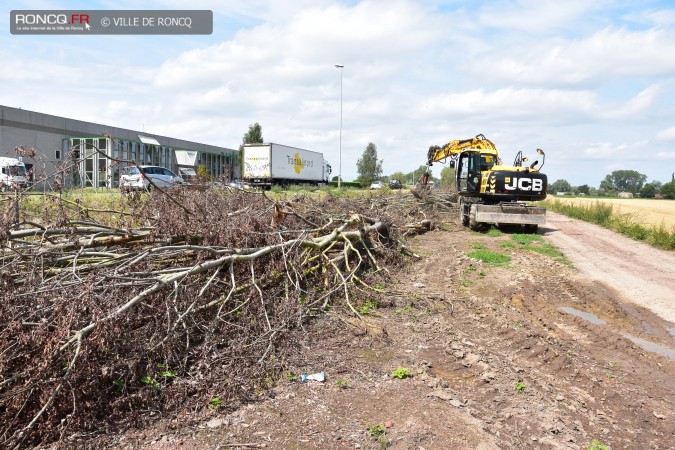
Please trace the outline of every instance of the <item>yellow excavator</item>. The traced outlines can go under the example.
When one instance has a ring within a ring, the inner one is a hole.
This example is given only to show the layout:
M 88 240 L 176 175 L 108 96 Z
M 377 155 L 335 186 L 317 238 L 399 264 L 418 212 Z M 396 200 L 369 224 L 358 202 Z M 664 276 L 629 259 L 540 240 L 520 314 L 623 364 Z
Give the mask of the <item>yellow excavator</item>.
M 475 230 L 485 229 L 489 223 L 500 224 L 521 224 L 526 232 L 537 232 L 538 225 L 545 224 L 546 209 L 541 207 L 528 206 L 526 202 L 546 199 L 547 176 L 539 171 L 544 163 L 545 155 L 542 149 L 537 149 L 537 153 L 542 157 L 542 162 L 536 161 L 527 166 L 528 159 L 519 151 L 512 166 L 503 165 L 497 147 L 480 133 L 475 138 L 460 140 L 453 140 L 442 146 L 431 146 L 428 151 L 428 167 L 437 162 L 444 162 L 449 159 L 450 166 L 456 170 L 456 180 L 459 199 L 459 214 L 461 223 Z

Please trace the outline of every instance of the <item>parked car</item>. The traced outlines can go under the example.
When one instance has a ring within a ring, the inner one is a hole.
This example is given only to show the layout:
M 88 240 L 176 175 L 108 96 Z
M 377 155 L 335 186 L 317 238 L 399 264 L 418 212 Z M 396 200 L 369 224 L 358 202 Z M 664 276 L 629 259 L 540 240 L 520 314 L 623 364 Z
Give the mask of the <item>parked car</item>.
M 152 187 L 149 180 L 156 186 L 162 188 L 171 187 L 184 184 L 183 178 L 176 175 L 168 169 L 157 166 L 129 166 L 124 168 L 120 180 L 120 188 L 123 190 L 148 190 Z
M 384 185 L 382 181 L 375 181 L 370 185 L 370 189 L 383 189 L 384 187 Z
M 402 189 L 402 182 L 398 179 L 393 179 L 389 181 L 389 188 L 392 189 Z

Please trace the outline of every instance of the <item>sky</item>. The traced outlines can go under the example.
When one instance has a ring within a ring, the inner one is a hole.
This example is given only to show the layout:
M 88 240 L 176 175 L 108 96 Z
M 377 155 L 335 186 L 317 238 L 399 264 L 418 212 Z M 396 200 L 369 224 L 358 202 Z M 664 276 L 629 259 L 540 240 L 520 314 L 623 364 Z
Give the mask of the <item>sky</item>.
M 411 1 L 405 0 L 340 1 L 326 0 L 204 0 L 88 1 L 0 0 L 5 19 L 0 21 L 0 101 L 2 105 L 237 149 L 250 124 L 260 123 L 265 141 L 322 152 L 337 175 L 340 169 L 344 180 L 357 178 L 356 162 L 370 142 L 375 143 L 385 176 L 398 171 L 409 172 L 425 163 L 428 147 L 483 134 L 497 145 L 505 163 L 511 163 L 519 150 L 534 160 L 537 147 L 547 152 L 544 168 L 550 182 L 563 178 L 573 185 L 596 186 L 613 170 L 635 170 L 647 176 L 647 180 L 670 181 L 675 168 L 675 5 L 672 1 L 630 0 Z M 214 34 L 198 36 L 41 36 L 11 35 L 8 28 L 11 9 L 212 9 L 214 14 Z M 438 176 L 443 165 L 435 164 L 432 173 Z

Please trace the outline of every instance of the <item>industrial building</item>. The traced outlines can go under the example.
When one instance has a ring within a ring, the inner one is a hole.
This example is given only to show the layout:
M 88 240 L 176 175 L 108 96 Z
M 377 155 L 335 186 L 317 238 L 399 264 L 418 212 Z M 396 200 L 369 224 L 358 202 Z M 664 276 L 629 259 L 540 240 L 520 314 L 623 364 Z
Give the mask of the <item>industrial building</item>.
M 237 150 L 100 124 L 66 118 L 0 105 L 0 156 L 17 157 L 16 147 L 35 148 L 35 155 L 28 151 L 22 158 L 34 183 L 49 185 L 55 180 L 64 185 L 103 188 L 114 188 L 119 186 L 120 172 L 133 161 L 140 165 L 155 165 L 167 168 L 177 174 L 191 174 L 203 165 L 212 180 L 230 181 L 239 170 Z

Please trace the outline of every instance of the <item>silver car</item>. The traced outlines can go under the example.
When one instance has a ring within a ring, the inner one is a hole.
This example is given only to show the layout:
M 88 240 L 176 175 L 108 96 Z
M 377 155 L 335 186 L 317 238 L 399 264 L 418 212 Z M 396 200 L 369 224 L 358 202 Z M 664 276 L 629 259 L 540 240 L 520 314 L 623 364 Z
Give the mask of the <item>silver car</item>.
M 150 181 L 156 186 L 161 188 L 172 187 L 179 185 L 184 184 L 183 178 L 176 175 L 168 169 L 158 166 L 129 166 L 122 169 L 122 174 L 120 178 L 120 188 L 123 190 L 148 190 L 152 188 Z

